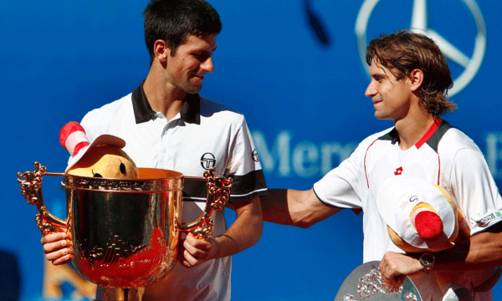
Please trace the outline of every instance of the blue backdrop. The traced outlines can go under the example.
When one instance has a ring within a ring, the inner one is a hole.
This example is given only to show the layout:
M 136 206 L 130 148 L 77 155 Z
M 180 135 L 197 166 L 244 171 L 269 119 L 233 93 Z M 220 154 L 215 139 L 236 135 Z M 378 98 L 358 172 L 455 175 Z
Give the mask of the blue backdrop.
M 484 153 L 499 186 L 502 182 L 502 130 L 497 77 L 501 68 L 502 36 L 496 31 L 501 25 L 502 2 L 482 0 L 399 1 L 385 0 L 274 0 L 235 1 L 211 0 L 221 15 L 224 26 L 215 55 L 216 72 L 207 77 L 202 94 L 245 113 L 256 142 L 270 187 L 308 188 L 326 172 L 347 156 L 361 139 L 378 130 L 388 127 L 389 123 L 374 120 L 372 106 L 363 94 L 369 78 L 362 62 L 360 48 L 364 48 L 368 40 L 382 33 L 413 27 L 422 29 L 439 41 L 448 58 L 456 83 L 451 99 L 458 104 L 458 110 L 445 118 L 472 136 Z M 32 168 L 32 161 L 39 160 L 53 171 L 64 171 L 67 153 L 57 144 L 60 126 L 70 120 L 78 120 L 90 109 L 125 95 L 139 84 L 147 73 L 149 61 L 143 38 L 142 12 L 147 0 L 99 0 L 0 1 L 0 29 L 2 40 L 0 55 L 2 98 L 5 110 L 0 120 L 4 139 L 2 146 L 5 165 L 0 174 L 2 209 L 0 244 L 0 300 L 7 300 L 40 300 L 43 274 L 43 255 L 34 221 L 35 209 L 20 196 L 15 177 L 15 172 Z M 362 259 L 361 217 L 349 212 L 343 212 L 306 230 L 266 223 L 262 240 L 254 247 L 234 257 L 232 296 L 234 300 L 332 300 L 342 280 Z M 64 210 L 63 194 L 55 182 L 47 184 L 45 194 L 54 212 L 61 214 Z M 495 300 L 502 298 L 502 283 L 495 288 Z

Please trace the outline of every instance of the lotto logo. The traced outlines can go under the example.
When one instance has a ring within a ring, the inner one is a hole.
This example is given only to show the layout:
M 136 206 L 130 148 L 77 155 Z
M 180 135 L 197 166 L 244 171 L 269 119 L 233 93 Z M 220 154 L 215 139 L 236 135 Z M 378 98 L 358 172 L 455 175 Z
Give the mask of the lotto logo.
M 396 168 L 394 172 L 394 175 L 401 175 L 403 171 L 403 167 L 402 166 L 397 168 Z

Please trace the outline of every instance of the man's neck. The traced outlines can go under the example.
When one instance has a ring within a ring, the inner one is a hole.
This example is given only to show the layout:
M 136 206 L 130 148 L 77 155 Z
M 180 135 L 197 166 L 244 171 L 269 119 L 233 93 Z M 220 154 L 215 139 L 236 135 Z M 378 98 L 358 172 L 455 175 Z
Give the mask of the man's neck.
M 425 110 L 420 108 L 420 109 L 413 113 L 408 114 L 405 118 L 396 121 L 395 125 L 399 138 L 399 144 L 400 148 L 404 150 L 409 148 L 416 144 L 423 136 L 431 126 L 434 121 L 434 116 Z
M 178 88 L 174 87 L 173 85 L 166 81 L 156 74 L 155 70 L 152 67 L 143 84 L 143 90 L 152 109 L 156 112 L 161 112 L 169 120 L 179 113 L 182 109 L 186 93 Z

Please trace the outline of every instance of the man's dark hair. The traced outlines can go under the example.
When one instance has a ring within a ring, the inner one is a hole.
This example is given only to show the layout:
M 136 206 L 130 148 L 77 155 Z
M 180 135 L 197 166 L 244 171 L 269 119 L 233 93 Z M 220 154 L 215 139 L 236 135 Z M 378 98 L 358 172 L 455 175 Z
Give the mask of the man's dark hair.
M 424 35 L 407 31 L 400 31 L 395 33 L 382 36 L 371 41 L 367 49 L 366 61 L 369 66 L 373 60 L 390 70 L 395 77 L 399 80 L 409 75 L 415 69 L 420 69 L 424 75 L 423 83 L 417 92 L 422 104 L 429 113 L 438 116 L 448 111 L 455 109 L 455 105 L 446 98 L 448 89 L 452 87 L 453 83 L 448 65 L 438 46 L 429 38 Z
M 144 11 L 144 25 L 145 39 L 150 56 L 153 60 L 153 46 L 155 41 L 159 39 L 164 40 L 172 51 L 171 55 L 174 55 L 178 46 L 184 43 L 188 35 L 204 36 L 212 34 L 218 34 L 222 27 L 219 15 L 215 9 L 205 0 L 151 0 Z

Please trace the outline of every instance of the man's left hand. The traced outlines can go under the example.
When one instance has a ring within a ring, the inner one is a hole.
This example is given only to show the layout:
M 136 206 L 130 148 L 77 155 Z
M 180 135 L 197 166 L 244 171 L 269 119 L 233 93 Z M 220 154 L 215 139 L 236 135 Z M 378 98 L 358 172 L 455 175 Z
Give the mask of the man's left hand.
M 421 263 L 416 259 L 412 257 L 408 256 L 404 254 L 393 252 L 386 252 L 380 263 L 380 270 L 384 279 L 385 285 L 391 288 L 399 287 L 404 279 L 404 276 L 410 275 L 420 271 L 424 269 Z
M 197 239 L 194 235 L 189 233 L 183 243 L 183 264 L 187 267 L 192 267 L 197 265 L 208 260 L 216 257 L 218 249 L 217 243 L 215 239 L 211 237 L 206 240 L 204 239 Z

